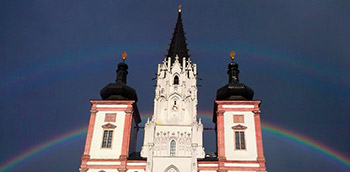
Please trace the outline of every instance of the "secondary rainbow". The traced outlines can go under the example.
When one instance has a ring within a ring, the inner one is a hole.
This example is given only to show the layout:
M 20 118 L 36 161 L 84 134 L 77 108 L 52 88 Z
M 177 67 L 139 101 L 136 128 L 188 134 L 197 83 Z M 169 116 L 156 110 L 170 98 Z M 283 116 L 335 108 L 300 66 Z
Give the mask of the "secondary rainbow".
M 316 141 L 306 137 L 282 127 L 264 122 L 263 121 L 262 126 L 263 131 L 287 138 L 295 142 L 311 148 L 320 152 L 333 159 L 334 159 L 348 167 L 350 167 L 350 159 L 343 155 L 337 151 L 332 149 L 331 148 Z M 85 128 L 80 129 L 72 131 L 54 138 L 40 145 L 36 146 L 25 152 L 9 160 L 4 164 L 0 168 L 0 172 L 4 172 L 9 169 L 13 167 L 26 159 L 54 146 L 74 138 L 84 136 L 88 130 Z M 199 118 L 210 119 L 212 117 L 201 116 Z M 143 121 L 144 119 L 147 117 L 143 117 Z

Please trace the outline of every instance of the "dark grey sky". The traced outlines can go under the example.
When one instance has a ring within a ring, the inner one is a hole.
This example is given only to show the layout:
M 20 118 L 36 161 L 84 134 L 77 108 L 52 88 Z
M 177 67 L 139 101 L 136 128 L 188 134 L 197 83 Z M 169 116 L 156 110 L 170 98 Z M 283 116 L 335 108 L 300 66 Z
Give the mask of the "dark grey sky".
M 127 62 L 129 66 L 128 84 L 136 89 L 139 99 L 138 105 L 142 116 L 150 116 L 153 110 L 154 84 L 153 78 L 157 66 L 163 59 L 174 28 L 177 16 L 177 6 L 181 3 L 183 7 L 182 17 L 192 61 L 198 64 L 198 69 L 201 80 L 198 94 L 199 104 L 199 116 L 207 116 L 211 114 L 216 90 L 227 83 L 226 71 L 230 50 L 237 51 L 236 61 L 240 64 L 240 80 L 255 90 L 255 99 L 262 100 L 262 121 L 280 126 L 313 139 L 338 151 L 350 158 L 350 121 L 348 108 L 350 104 L 349 78 L 350 74 L 350 2 L 344 0 L 332 1 L 322 0 L 300 1 L 211 1 L 204 0 L 198 1 L 76 1 L 65 1 L 0 1 L 0 8 L 0 141 L 0 164 L 25 151 L 54 137 L 88 125 L 90 103 L 88 99 L 99 99 L 99 90 L 114 80 L 116 66 L 120 61 L 123 50 L 128 52 Z M 264 148 L 268 171 L 350 171 L 349 168 L 319 152 L 272 133 L 263 132 Z M 84 144 L 84 136 L 66 142 L 32 157 L 18 164 L 12 171 L 77 171 Z M 208 131 L 205 135 L 206 150 L 214 151 L 214 144 L 208 141 L 214 136 Z M 209 120 L 204 120 L 207 127 L 214 126 Z

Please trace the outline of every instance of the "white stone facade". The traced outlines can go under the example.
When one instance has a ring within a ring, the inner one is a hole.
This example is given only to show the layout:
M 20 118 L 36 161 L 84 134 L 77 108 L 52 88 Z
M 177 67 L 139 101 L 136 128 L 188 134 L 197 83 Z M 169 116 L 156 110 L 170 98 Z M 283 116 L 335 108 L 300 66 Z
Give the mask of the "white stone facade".
M 80 168 L 80 172 L 116 172 L 125 170 L 127 167 L 126 161 L 128 156 L 131 153 L 135 152 L 137 135 L 137 125 L 140 121 L 138 110 L 134 100 L 91 100 L 91 112 L 86 141 L 83 155 L 81 159 L 82 161 Z M 130 161 L 130 167 L 139 166 L 141 165 L 141 169 L 145 167 L 145 163 L 136 161 L 134 162 Z
M 91 112 L 84 152 L 81 158 L 80 172 L 244 172 L 266 172 L 265 161 L 263 151 L 261 130 L 259 100 L 252 100 L 253 90 L 251 97 L 242 99 L 217 97 L 214 108 L 213 121 L 215 125 L 217 148 L 217 152 L 205 154 L 203 144 L 203 124 L 197 118 L 197 66 L 190 61 L 182 24 L 181 9 L 179 9 L 178 18 L 171 43 L 168 51 L 168 55 L 158 67 L 154 101 L 154 111 L 152 117 L 144 125 L 144 139 L 141 152 L 137 152 L 136 148 L 137 134 L 141 120 L 136 103 L 137 99 L 136 92 L 126 89 L 122 83 L 126 84 L 127 66 L 124 62 L 118 65 L 117 83 L 108 85 L 101 94 L 102 100 L 91 100 Z M 238 65 L 230 62 L 232 69 L 229 75 L 232 81 L 233 73 L 238 83 Z M 234 97 L 242 93 L 224 91 L 224 95 L 228 94 Z
M 214 115 L 217 131 L 217 140 L 218 160 L 221 165 L 218 169 L 224 169 L 228 171 L 249 171 L 266 172 L 265 161 L 263 153 L 261 129 L 260 116 L 260 110 L 259 106 L 262 101 L 256 100 L 215 100 L 215 106 Z M 238 131 L 239 135 L 236 135 Z
M 151 120 L 158 124 L 190 125 L 198 119 L 196 119 L 197 113 L 197 93 L 196 78 L 197 74 L 196 69 L 196 64 L 192 64 L 190 60 L 186 61 L 186 57 L 181 59 L 177 56 L 175 62 L 171 65 L 171 58 L 164 59 L 163 63 L 158 65 L 157 79 L 157 83 L 155 91 L 154 108 L 154 113 Z M 182 60 L 182 66 L 179 61 Z M 176 83 L 176 78 L 178 78 Z
M 90 158 L 93 159 L 112 159 L 121 155 L 121 149 L 124 127 L 125 116 L 125 112 L 123 111 L 100 111 L 96 113 L 96 119 L 95 126 L 93 130 L 92 141 L 90 151 Z M 102 144 L 103 134 L 105 129 L 102 126 L 109 123 L 115 126 L 116 126 L 113 130 L 112 143 L 110 144 L 112 144 L 110 148 L 102 148 Z M 115 122 L 104 122 L 106 112 L 107 113 L 112 113 L 116 114 L 116 118 Z
M 254 113 L 245 111 L 228 111 L 224 113 L 225 138 L 225 147 L 229 148 L 225 150 L 226 160 L 255 160 L 257 159 L 257 155 L 256 136 L 255 132 Z M 245 135 L 245 140 L 246 148 L 243 150 L 239 150 L 235 149 L 235 133 L 234 135 L 235 129 L 231 128 L 238 125 L 241 125 L 248 128 L 241 130 L 238 131 L 244 131 Z M 243 115 L 244 119 L 244 123 L 235 123 L 233 119 L 234 115 Z
M 136 152 L 136 145 L 138 126 L 140 118 L 135 101 L 129 100 L 91 100 L 92 106 L 85 147 L 80 168 L 80 172 L 198 172 L 238 172 L 243 171 L 266 172 L 265 159 L 263 153 L 260 118 L 260 100 L 215 100 L 214 119 L 217 135 L 217 159 L 206 160 L 202 142 L 203 136 L 203 125 L 200 118 L 197 122 L 197 105 L 196 66 L 184 58 L 181 66 L 177 57 L 173 64 L 168 61 L 172 60 L 168 58 L 159 66 L 158 71 L 156 93 L 154 101 L 155 111 L 151 119 L 146 119 L 144 141 L 141 151 L 141 156 L 146 159 L 130 159 L 130 155 Z M 104 130 L 112 130 L 113 134 L 110 147 L 103 147 Z M 244 148 L 237 149 L 236 130 L 244 134 Z
M 164 59 L 163 64 L 158 64 L 157 81 L 157 85 L 155 90 L 154 107 L 154 113 L 151 120 L 148 119 L 145 128 L 144 143 L 141 152 L 141 156 L 147 159 L 146 172 L 162 172 L 167 171 L 171 172 L 176 171 L 197 172 L 197 158 L 204 158 L 204 149 L 202 144 L 203 126 L 200 121 L 197 121 L 197 92 L 196 79 L 197 75 L 196 68 L 196 64 L 192 64 L 190 59 L 176 57 L 174 63 L 171 63 L 171 57 Z M 182 59 L 182 64 L 178 61 Z

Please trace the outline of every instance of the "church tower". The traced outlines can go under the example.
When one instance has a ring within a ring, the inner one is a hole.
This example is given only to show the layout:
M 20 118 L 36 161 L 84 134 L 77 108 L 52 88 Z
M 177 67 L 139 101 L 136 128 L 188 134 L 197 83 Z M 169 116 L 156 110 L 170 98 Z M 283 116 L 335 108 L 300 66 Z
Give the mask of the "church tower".
M 80 172 L 125 172 L 127 167 L 127 159 L 130 153 L 135 152 L 136 145 L 138 124 L 141 120 L 136 103 L 137 99 L 136 91 L 132 88 L 126 85 L 128 71 L 128 66 L 125 62 L 126 53 L 123 53 L 123 62 L 118 64 L 116 83 L 111 83 L 104 87 L 100 92 L 102 100 L 91 100 L 91 113 L 88 128 L 84 152 L 81 158 Z
M 253 100 L 254 91 L 244 84 L 239 82 L 239 73 L 238 64 L 233 61 L 235 52 L 231 52 L 232 61 L 228 65 L 228 84 L 217 90 L 217 94 L 215 103 L 213 121 L 216 125 L 217 139 L 218 171 L 251 171 L 264 172 L 266 171 L 265 164 L 265 159 L 263 153 L 262 136 L 261 132 L 260 113 L 260 100 Z
M 233 61 L 235 53 L 231 52 L 232 61 L 228 65 L 228 84 L 218 89 L 214 106 L 213 121 L 215 125 L 217 148 L 217 152 L 205 154 L 203 143 L 203 124 L 197 118 L 197 66 L 192 62 L 188 53 L 187 45 L 181 17 L 182 13 L 180 6 L 176 24 L 167 55 L 158 66 L 154 102 L 154 112 L 151 118 L 147 119 L 144 128 L 144 141 L 140 152 L 136 152 L 136 145 L 138 129 L 143 127 L 137 126 L 141 121 L 136 103 L 137 99 L 136 91 L 126 84 L 128 71 L 128 66 L 125 62 L 126 53 L 123 53 L 123 61 L 118 64 L 116 81 L 105 86 L 100 92 L 102 100 L 91 100 L 90 118 L 84 152 L 81 158 L 80 172 L 245 172 L 266 172 L 265 161 L 263 152 L 260 117 L 260 100 L 253 100 L 254 91 L 239 81 L 239 73 L 238 64 Z
M 203 126 L 200 121 L 197 121 L 197 88 L 196 84 L 197 76 L 196 65 L 191 62 L 188 52 L 187 45 L 182 23 L 181 12 L 181 8 L 179 8 L 177 21 L 167 56 L 162 63 L 158 65 L 157 79 L 157 83 L 155 91 L 154 106 L 154 112 L 152 118 L 147 120 L 145 127 L 144 141 L 141 152 L 141 156 L 147 159 L 146 172 L 197 172 L 197 158 L 204 158 L 204 149 L 202 144 Z

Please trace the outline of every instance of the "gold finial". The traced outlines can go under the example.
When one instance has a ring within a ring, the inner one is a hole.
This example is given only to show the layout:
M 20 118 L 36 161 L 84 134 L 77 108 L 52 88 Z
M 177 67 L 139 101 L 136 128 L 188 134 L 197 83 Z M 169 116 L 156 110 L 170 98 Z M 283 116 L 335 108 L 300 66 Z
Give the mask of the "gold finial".
M 235 51 L 231 51 L 230 54 L 232 61 L 233 61 L 235 57 L 234 57 L 236 53 Z
M 127 55 L 128 54 L 124 51 L 122 55 L 123 63 L 125 60 Z
M 181 6 L 182 8 L 181 3 L 178 7 L 178 12 L 181 12 Z

